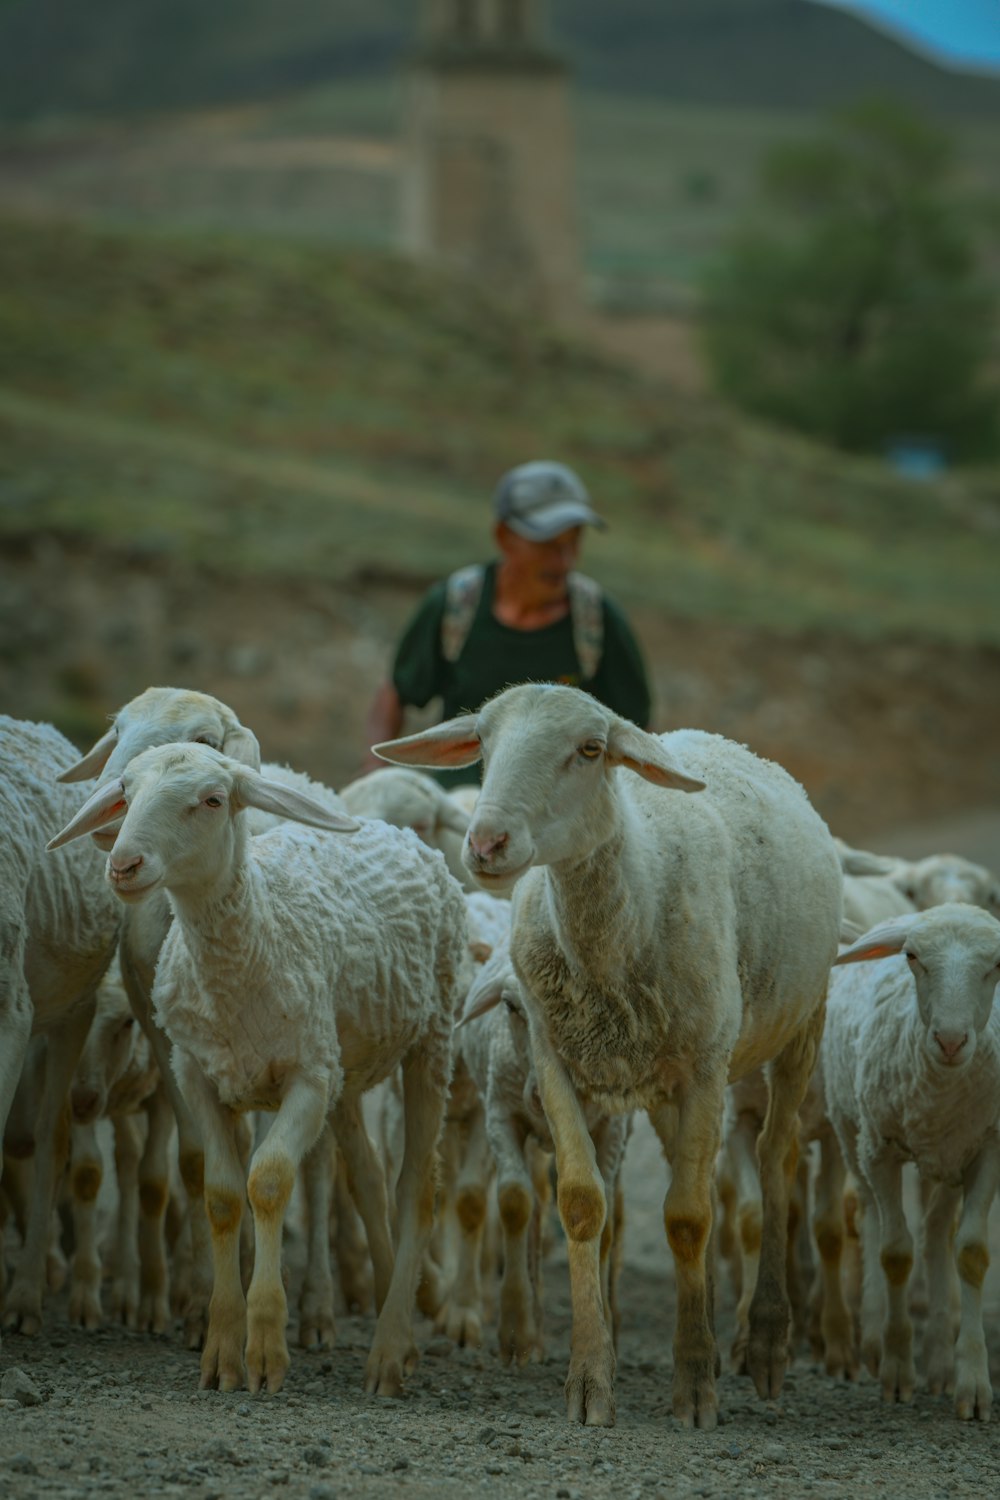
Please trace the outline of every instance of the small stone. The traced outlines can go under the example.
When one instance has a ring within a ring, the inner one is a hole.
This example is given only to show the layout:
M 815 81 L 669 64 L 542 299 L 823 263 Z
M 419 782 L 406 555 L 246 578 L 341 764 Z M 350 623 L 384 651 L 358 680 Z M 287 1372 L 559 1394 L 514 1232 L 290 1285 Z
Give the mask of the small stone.
M 762 1457 L 770 1462 L 779 1463 L 787 1461 L 787 1451 L 783 1444 L 777 1443 L 766 1443 L 762 1450 Z
M 9 1461 L 8 1468 L 15 1473 L 37 1476 L 38 1470 L 31 1458 L 24 1454 L 17 1454 Z
M 477 1435 L 477 1438 L 480 1443 L 487 1444 L 497 1437 L 497 1429 L 488 1426 L 481 1429 Z
M 0 1397 L 16 1401 L 20 1406 L 26 1407 L 40 1405 L 44 1399 L 37 1387 L 24 1371 L 18 1367 L 13 1367 L 5 1372 L 0 1381 Z
M 411 1464 L 409 1458 L 404 1455 L 399 1455 L 393 1462 L 391 1467 L 393 1472 L 399 1472 L 407 1470 Z
M 445 1337 L 439 1337 L 431 1340 L 426 1347 L 426 1355 L 430 1357 L 449 1357 L 453 1352 L 455 1347 L 453 1341 Z
M 317 1445 L 306 1448 L 303 1452 L 303 1458 L 306 1463 L 318 1467 L 327 1465 L 329 1461 L 329 1454 L 325 1451 L 323 1447 Z
M 312 1486 L 309 1491 L 309 1500 L 336 1500 L 336 1492 L 331 1485 L 323 1483 L 319 1483 Z

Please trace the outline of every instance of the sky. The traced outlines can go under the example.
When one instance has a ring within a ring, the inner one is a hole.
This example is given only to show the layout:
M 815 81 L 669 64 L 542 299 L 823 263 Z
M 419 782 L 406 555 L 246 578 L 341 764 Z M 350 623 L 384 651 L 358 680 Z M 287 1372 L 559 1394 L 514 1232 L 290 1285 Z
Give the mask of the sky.
M 1000 0 L 818 0 L 823 3 L 865 15 L 886 28 L 897 32 L 923 50 L 930 51 L 948 64 L 982 70 L 1000 70 Z

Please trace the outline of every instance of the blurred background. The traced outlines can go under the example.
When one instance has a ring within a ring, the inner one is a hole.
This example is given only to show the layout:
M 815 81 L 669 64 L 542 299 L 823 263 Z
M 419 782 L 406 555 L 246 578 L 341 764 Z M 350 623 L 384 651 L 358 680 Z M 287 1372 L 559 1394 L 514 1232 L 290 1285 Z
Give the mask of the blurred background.
M 946 846 L 1000 865 L 1000 7 L 986 0 L 339 0 L 0 0 L 0 699 L 7 713 L 53 720 L 81 746 L 101 732 L 108 713 L 152 682 L 197 687 L 227 700 L 258 733 L 266 759 L 285 759 L 338 786 L 362 761 L 364 712 L 402 624 L 431 580 L 489 554 L 489 493 L 503 469 L 536 456 L 576 466 L 612 529 L 588 538 L 584 564 L 628 608 L 651 665 L 657 729 L 692 723 L 742 739 L 798 774 L 835 831 L 864 846 L 918 854 Z

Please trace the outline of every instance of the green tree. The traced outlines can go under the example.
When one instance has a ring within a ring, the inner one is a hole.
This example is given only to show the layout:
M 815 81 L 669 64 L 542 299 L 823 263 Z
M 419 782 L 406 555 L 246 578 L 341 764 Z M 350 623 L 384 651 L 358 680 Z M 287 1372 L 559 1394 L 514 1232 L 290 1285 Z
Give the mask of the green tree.
M 704 285 L 705 337 L 709 363 L 721 392 L 745 408 L 848 449 L 880 449 L 897 435 L 916 434 L 937 439 L 955 461 L 986 457 L 996 449 L 998 392 L 990 387 L 989 371 L 996 347 L 996 302 L 979 271 L 975 215 L 954 187 L 954 151 L 948 138 L 900 107 L 872 101 L 836 118 L 829 134 L 777 148 L 763 162 L 760 202 L 751 224 L 739 230 Z

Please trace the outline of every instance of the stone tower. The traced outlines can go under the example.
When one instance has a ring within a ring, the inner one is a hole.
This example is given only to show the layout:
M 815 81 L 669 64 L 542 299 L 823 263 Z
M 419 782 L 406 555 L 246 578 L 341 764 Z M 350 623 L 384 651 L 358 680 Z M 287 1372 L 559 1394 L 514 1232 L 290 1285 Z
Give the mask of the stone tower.
M 578 306 L 580 277 L 574 203 L 572 138 L 567 68 L 546 43 L 542 0 L 421 0 L 420 41 L 409 61 L 402 175 L 404 247 L 415 256 L 449 265 L 538 310 L 558 316 L 569 314 Z

